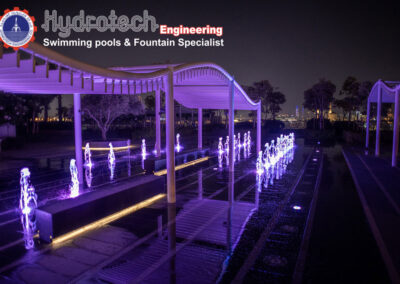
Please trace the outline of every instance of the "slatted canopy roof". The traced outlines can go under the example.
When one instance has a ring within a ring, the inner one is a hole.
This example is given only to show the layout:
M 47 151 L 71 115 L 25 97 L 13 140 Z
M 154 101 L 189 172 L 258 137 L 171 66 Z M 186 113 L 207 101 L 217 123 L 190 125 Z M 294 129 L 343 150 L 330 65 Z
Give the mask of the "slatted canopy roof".
M 131 67 L 101 68 L 70 58 L 36 43 L 31 43 L 27 49 L 21 49 L 17 52 L 2 54 L 0 61 L 0 90 L 5 92 L 27 94 L 70 94 L 74 93 L 87 94 L 115 94 L 132 95 L 145 93 L 164 88 L 164 79 L 170 70 L 173 72 L 174 92 L 174 99 L 187 108 L 220 109 L 229 109 L 229 84 L 233 77 L 217 64 L 207 62 L 184 64 L 171 64 Z M 252 101 L 238 83 L 234 80 L 234 109 L 245 110 L 258 110 L 259 104 Z
M 393 103 L 395 102 L 395 98 L 396 92 L 400 90 L 400 81 L 386 81 L 378 80 L 374 85 L 371 90 L 370 93 L 368 100 L 370 102 L 377 102 L 378 100 L 378 95 L 379 89 L 381 86 L 382 94 L 382 102 L 385 103 Z

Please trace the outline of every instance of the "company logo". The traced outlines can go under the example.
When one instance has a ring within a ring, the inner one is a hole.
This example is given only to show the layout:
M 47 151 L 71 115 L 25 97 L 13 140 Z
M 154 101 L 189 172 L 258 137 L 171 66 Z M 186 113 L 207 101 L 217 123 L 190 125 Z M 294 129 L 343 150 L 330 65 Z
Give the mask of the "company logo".
M 21 47 L 27 47 L 29 43 L 34 41 L 34 34 L 37 30 L 37 28 L 34 24 L 35 19 L 29 15 L 28 10 L 23 10 L 21 11 L 18 7 L 14 7 L 13 11 L 8 9 L 4 11 L 4 15 L 0 19 L 0 38 L 3 42 L 5 47 L 11 47 L 15 50 Z

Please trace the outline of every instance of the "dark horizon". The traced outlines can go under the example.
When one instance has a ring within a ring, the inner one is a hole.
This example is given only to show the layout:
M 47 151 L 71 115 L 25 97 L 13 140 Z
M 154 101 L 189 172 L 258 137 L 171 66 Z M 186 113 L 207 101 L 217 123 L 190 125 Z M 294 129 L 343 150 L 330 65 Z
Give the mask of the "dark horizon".
M 30 14 L 35 17 L 38 30 L 35 41 L 41 43 L 44 37 L 56 39 L 58 34 L 50 32 L 45 33 L 42 28 L 44 10 L 57 10 L 60 15 L 76 15 L 82 8 L 86 14 L 99 15 L 108 15 L 112 8 L 118 16 L 124 14 L 130 16 L 142 13 L 144 9 L 157 18 L 157 24 L 199 26 L 209 25 L 223 26 L 225 47 L 220 48 L 138 47 L 88 48 L 82 47 L 52 47 L 52 49 L 84 62 L 104 67 L 138 65 L 145 65 L 169 61 L 175 63 L 202 61 L 212 61 L 224 67 L 241 85 L 249 85 L 256 81 L 266 79 L 285 94 L 287 101 L 283 106 L 283 112 L 294 114 L 296 105 L 302 106 L 304 92 L 321 78 L 331 80 L 339 90 L 345 78 L 351 74 L 361 81 L 368 80 L 374 82 L 379 79 L 388 80 L 397 80 L 396 63 L 400 61 L 400 55 L 395 51 L 400 50 L 400 43 L 396 30 L 399 25 L 398 9 L 400 4 L 393 1 L 383 1 L 378 5 L 369 0 L 361 4 L 344 1 L 308 3 L 268 1 L 261 3 L 252 2 L 244 4 L 212 2 L 203 1 L 190 6 L 186 1 L 179 4 L 157 3 L 135 3 L 127 7 L 126 2 L 112 1 L 107 6 L 94 3 L 71 1 L 67 5 L 50 1 L 16 1 L 11 4 L 6 2 L 1 5 L 2 10 L 16 6 L 29 10 Z M 173 36 L 159 35 L 158 31 L 154 33 L 134 33 L 110 32 L 72 33 L 69 39 L 102 39 L 136 37 L 147 39 L 164 38 L 173 38 Z

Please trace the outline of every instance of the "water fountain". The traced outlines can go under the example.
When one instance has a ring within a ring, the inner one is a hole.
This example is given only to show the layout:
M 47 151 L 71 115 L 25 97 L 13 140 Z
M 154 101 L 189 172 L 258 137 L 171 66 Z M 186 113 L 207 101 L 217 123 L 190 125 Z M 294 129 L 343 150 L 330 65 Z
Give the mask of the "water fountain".
M 180 139 L 180 135 L 179 132 L 176 136 L 176 151 L 179 153 L 181 150 Z
M 218 150 L 218 154 L 220 155 L 224 152 L 223 147 L 222 137 L 219 137 Z
M 71 159 L 70 162 L 70 166 L 71 182 L 69 188 L 69 193 L 70 191 L 69 197 L 72 198 L 77 197 L 79 194 L 79 185 L 78 172 L 75 159 Z
M 23 228 L 25 248 L 28 249 L 32 249 L 34 246 L 34 242 L 33 237 L 36 231 L 36 224 L 35 211 L 37 207 L 37 196 L 35 192 L 35 189 L 31 183 L 30 178 L 30 172 L 28 168 L 23 168 L 20 172 L 20 183 L 21 193 L 19 207 L 21 211 L 21 217 L 20 215 L 21 223 Z
M 114 172 L 116 161 L 112 143 L 110 141 L 109 146 L 108 162 L 108 166 L 110 171 L 110 180 L 113 180 L 114 178 Z
M 257 159 L 256 165 L 257 175 L 261 176 L 264 172 L 263 156 L 263 152 L 261 151 L 260 151 L 259 152 Z
M 89 143 L 86 143 L 85 148 L 84 156 L 85 160 L 85 167 L 89 167 L 90 168 L 92 167 L 91 156 L 91 152 Z
M 258 176 L 262 171 L 265 180 L 264 187 L 268 187 L 269 184 L 273 184 L 273 179 L 280 179 L 285 172 L 288 164 L 293 160 L 294 135 L 292 132 L 288 135 L 280 135 L 276 140 L 271 140 L 271 143 L 266 143 L 265 146 L 264 152 L 260 151 L 257 159 L 257 163 L 256 167 Z M 263 170 L 261 171 L 261 167 L 260 163 L 262 163 Z
M 247 143 L 246 141 L 247 147 L 247 155 L 250 155 L 251 145 L 251 138 L 250 131 L 248 131 L 247 134 Z
M 146 150 L 146 144 L 145 139 L 142 139 L 141 150 L 142 159 L 145 160 L 146 158 L 147 153 Z
M 218 157 L 218 165 L 219 169 L 222 169 L 223 165 L 223 152 L 220 152 L 219 150 Z
M 84 156 L 85 160 L 85 165 L 84 163 L 85 169 L 85 177 L 86 183 L 89 188 L 91 187 L 93 177 L 92 176 L 92 167 L 93 165 L 91 159 L 91 152 L 89 143 L 86 143 L 85 148 Z

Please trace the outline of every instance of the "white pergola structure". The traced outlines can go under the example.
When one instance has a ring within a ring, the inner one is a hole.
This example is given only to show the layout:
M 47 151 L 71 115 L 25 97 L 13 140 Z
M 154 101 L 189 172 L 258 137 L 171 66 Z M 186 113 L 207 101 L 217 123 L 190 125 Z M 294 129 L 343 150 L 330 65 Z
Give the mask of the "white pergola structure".
M 399 130 L 400 108 L 400 82 L 378 80 L 374 85 L 372 89 L 368 98 L 367 107 L 366 137 L 366 148 L 370 147 L 369 146 L 369 138 L 370 116 L 370 109 L 371 103 L 377 103 L 376 137 L 375 150 L 375 155 L 378 156 L 380 155 L 380 137 L 381 119 L 382 103 L 394 103 L 395 107 L 394 114 L 393 139 L 392 152 L 392 165 L 393 167 L 397 165 L 397 161 L 399 145 Z
M 21 57 L 21 51 L 3 54 L 3 49 L 0 50 L 0 91 L 18 94 L 74 94 L 74 115 L 75 151 L 79 180 L 83 184 L 82 138 L 81 121 L 81 94 L 133 95 L 155 91 L 156 97 L 156 148 L 157 156 L 161 154 L 160 97 L 161 90 L 165 92 L 166 134 L 167 186 L 168 203 L 175 203 L 175 167 L 174 100 L 188 108 L 198 108 L 198 147 L 202 149 L 202 109 L 229 109 L 229 159 L 230 171 L 234 170 L 234 139 L 234 110 L 252 110 L 257 111 L 257 152 L 261 150 L 261 102 L 256 103 L 251 100 L 234 78 L 221 67 L 213 63 L 172 64 L 108 69 L 94 66 L 72 59 L 36 43 L 31 43 L 28 48 L 20 50 L 27 54 Z

